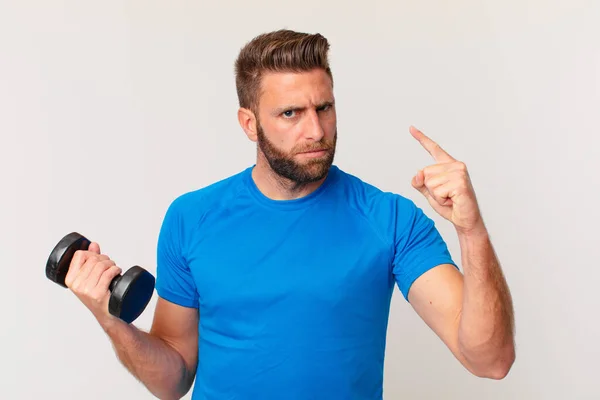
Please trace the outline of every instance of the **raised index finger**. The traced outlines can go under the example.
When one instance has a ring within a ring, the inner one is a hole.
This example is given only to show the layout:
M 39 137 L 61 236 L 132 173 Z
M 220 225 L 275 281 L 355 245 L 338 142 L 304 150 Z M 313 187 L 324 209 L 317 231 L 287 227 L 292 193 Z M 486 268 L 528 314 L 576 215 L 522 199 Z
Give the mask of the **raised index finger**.
M 446 152 L 438 144 L 423 133 L 419 130 L 413 126 L 410 126 L 409 130 L 414 138 L 418 140 L 425 149 L 426 149 L 436 162 L 447 162 L 454 161 L 454 158 L 452 157 Z

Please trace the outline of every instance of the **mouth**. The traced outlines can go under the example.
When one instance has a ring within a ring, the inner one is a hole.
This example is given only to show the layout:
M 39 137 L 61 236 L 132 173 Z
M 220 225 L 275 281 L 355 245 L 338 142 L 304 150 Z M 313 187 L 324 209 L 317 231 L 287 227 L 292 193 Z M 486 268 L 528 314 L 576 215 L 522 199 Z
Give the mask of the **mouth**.
M 327 154 L 328 149 L 315 149 L 317 150 L 312 150 L 299 153 L 298 154 L 303 156 L 310 157 L 319 157 L 324 155 Z
M 323 148 L 321 149 L 315 149 L 299 153 L 300 154 L 305 154 L 320 153 L 324 153 L 329 149 Z

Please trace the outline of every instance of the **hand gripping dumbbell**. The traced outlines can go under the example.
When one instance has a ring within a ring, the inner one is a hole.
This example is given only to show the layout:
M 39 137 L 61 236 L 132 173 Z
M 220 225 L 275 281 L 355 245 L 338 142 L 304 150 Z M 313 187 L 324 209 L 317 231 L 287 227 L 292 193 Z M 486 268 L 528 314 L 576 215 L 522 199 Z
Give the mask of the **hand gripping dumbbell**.
M 109 301 L 109 310 L 110 314 L 128 323 L 133 322 L 144 310 L 152 297 L 155 285 L 155 277 L 144 269 L 138 266 L 133 266 L 122 275 L 118 275 L 110 282 L 109 289 L 111 295 Z M 72 232 L 59 241 L 49 256 L 46 266 L 46 277 L 61 286 L 67 288 L 65 280 L 72 258 L 77 250 L 87 250 L 91 243 L 88 239 L 76 232 Z

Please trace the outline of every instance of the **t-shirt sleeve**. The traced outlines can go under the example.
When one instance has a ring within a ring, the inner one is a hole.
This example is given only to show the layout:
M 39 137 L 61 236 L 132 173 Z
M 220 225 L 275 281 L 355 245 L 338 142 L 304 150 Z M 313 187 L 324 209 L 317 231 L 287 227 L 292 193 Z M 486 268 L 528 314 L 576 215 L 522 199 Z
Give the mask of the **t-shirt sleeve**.
M 195 283 L 188 264 L 183 253 L 183 240 L 184 230 L 183 221 L 181 215 L 180 202 L 176 199 L 169 207 L 163 220 L 158 239 L 157 252 L 157 266 L 156 289 L 159 296 L 169 301 L 185 307 L 198 307 L 198 295 Z
M 453 260 L 445 242 L 437 229 L 433 220 L 411 201 L 400 197 L 398 204 L 395 237 L 395 252 L 393 262 L 393 270 L 394 278 L 405 299 L 408 301 L 408 294 L 411 286 L 417 278 L 430 269 L 441 264 L 452 264 L 458 268 Z

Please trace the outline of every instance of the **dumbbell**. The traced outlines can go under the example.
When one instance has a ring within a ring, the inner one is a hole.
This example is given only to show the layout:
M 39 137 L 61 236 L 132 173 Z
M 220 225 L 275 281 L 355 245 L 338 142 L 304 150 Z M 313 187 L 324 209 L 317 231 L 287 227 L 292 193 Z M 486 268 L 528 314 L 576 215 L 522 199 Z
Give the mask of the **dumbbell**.
M 155 284 L 155 277 L 144 269 L 136 265 L 131 268 L 121 275 L 116 276 L 109 285 L 110 296 L 109 303 L 109 313 L 127 323 L 131 323 L 141 315 L 153 295 Z M 92 242 L 77 232 L 72 232 L 61 239 L 51 252 L 46 265 L 46 277 L 66 289 L 65 279 L 75 252 L 79 250 L 87 250 Z

